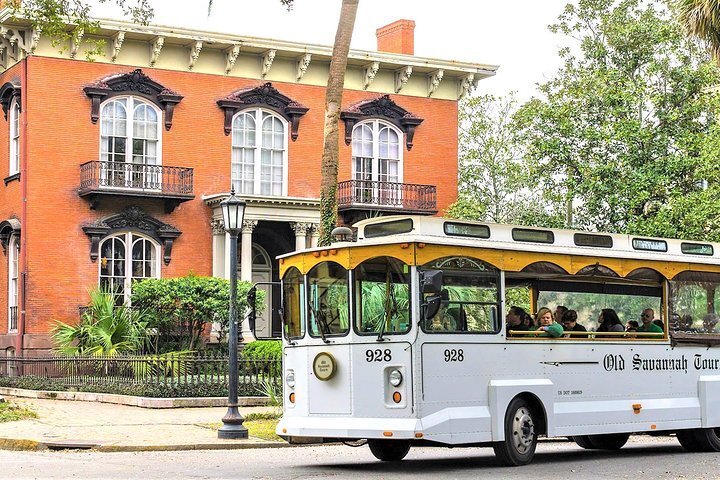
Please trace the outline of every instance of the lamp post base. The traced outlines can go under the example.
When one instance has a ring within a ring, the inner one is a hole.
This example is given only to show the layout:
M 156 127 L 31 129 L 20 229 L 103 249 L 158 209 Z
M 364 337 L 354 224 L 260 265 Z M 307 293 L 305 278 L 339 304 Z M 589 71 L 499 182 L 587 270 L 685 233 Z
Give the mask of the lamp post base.
M 237 406 L 229 406 L 226 415 L 222 418 L 223 426 L 218 431 L 218 439 L 248 439 L 248 430 L 243 424 L 244 419 L 239 412 Z

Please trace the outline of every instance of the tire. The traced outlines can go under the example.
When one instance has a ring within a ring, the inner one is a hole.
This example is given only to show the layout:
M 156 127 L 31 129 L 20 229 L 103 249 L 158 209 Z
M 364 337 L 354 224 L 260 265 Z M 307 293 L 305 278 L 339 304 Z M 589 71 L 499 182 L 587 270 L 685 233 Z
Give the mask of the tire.
M 696 451 L 707 452 L 716 452 L 720 451 L 720 428 L 700 428 L 692 431 L 695 439 L 699 447 Z
M 529 464 L 533 459 L 537 444 L 537 437 L 535 432 L 536 420 L 536 414 L 528 402 L 520 397 L 516 397 L 509 405 L 505 415 L 505 440 L 493 443 L 493 450 L 500 463 L 505 466 L 517 466 Z
M 368 439 L 368 445 L 372 454 L 379 460 L 384 461 L 400 461 L 407 455 L 410 449 L 410 442 L 405 440 L 386 440 Z
M 618 450 L 626 444 L 630 435 L 627 433 L 619 433 L 617 434 L 609 434 L 593 435 L 587 436 L 593 449 L 612 450 Z
M 702 451 L 699 443 L 698 439 L 695 434 L 695 430 L 680 430 L 676 432 L 676 436 L 679 442 L 684 449 L 689 452 L 698 452 Z
M 575 436 L 571 437 L 571 441 L 572 440 L 579 446 L 585 449 L 591 449 L 595 448 L 592 444 L 588 436 L 586 435 L 582 435 L 584 436 Z

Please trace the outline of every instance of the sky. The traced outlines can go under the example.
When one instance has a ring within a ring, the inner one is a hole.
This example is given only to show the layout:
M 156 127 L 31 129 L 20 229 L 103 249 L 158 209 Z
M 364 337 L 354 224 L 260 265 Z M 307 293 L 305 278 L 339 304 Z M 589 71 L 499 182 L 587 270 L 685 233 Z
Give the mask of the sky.
M 550 79 L 560 65 L 556 51 L 569 40 L 550 32 L 546 26 L 555 22 L 568 0 L 360 0 L 351 48 L 365 50 L 376 50 L 375 29 L 399 19 L 415 20 L 415 56 L 499 65 L 496 77 L 480 81 L 476 93 L 502 95 L 515 90 L 519 100 L 524 101 L 537 94 L 535 85 Z M 289 12 L 276 0 L 214 0 L 212 12 L 208 18 L 207 0 L 151 0 L 156 15 L 151 23 L 216 32 L 324 45 L 333 45 L 341 0 L 295 0 L 295 7 Z M 97 16 L 118 18 L 118 9 L 102 7 L 93 11 Z

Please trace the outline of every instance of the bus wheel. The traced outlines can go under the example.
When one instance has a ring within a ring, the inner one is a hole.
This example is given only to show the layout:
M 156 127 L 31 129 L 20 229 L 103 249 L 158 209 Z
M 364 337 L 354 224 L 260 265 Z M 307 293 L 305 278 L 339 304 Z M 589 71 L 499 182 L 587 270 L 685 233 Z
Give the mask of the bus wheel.
M 505 440 L 501 442 L 497 442 L 493 444 L 494 452 L 501 464 L 508 466 L 516 466 L 529 464 L 533 459 L 537 443 L 537 439 L 535 429 L 534 413 L 527 401 L 522 398 L 518 397 L 511 402 L 507 410 L 505 417 Z
M 616 434 L 589 435 L 588 438 L 593 448 L 607 450 L 617 450 L 623 447 L 627 442 L 629 438 L 629 434 L 625 433 L 620 433 Z
M 702 451 L 698 439 L 695 434 L 695 430 L 680 430 L 676 432 L 676 436 L 679 442 L 684 449 L 690 452 L 698 452 Z
M 574 436 L 570 438 L 579 446 L 585 449 L 591 449 L 595 448 L 592 444 L 588 436 L 586 435 L 582 435 L 584 436 Z
M 382 461 L 400 461 L 406 456 L 410 449 L 410 445 L 409 441 L 403 440 L 386 440 L 368 439 L 368 445 L 372 454 L 378 459 Z
M 701 428 L 693 430 L 693 432 L 699 448 L 700 449 L 695 451 L 716 452 L 720 451 L 720 428 Z

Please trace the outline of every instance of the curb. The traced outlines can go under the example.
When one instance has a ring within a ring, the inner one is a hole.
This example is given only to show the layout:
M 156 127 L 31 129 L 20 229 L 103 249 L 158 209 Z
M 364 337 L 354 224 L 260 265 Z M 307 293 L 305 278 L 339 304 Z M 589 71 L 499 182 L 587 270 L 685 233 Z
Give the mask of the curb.
M 83 401 L 107 403 L 156 409 L 199 407 L 227 407 L 227 397 L 185 397 L 167 398 L 139 397 L 127 395 L 87 392 L 30 390 L 7 387 L 0 387 L 0 400 L 4 395 L 14 397 L 73 401 Z M 267 397 L 239 397 L 239 407 L 260 406 L 266 406 L 269 400 Z
M 283 448 L 294 447 L 303 445 L 292 445 L 285 442 L 246 440 L 241 443 L 230 443 L 224 444 L 206 443 L 171 445 L 109 445 L 75 442 L 46 442 L 24 439 L 0 438 L 0 450 L 21 451 L 46 451 L 69 450 L 87 450 L 101 452 L 138 452 L 212 450 L 260 449 L 265 448 Z

